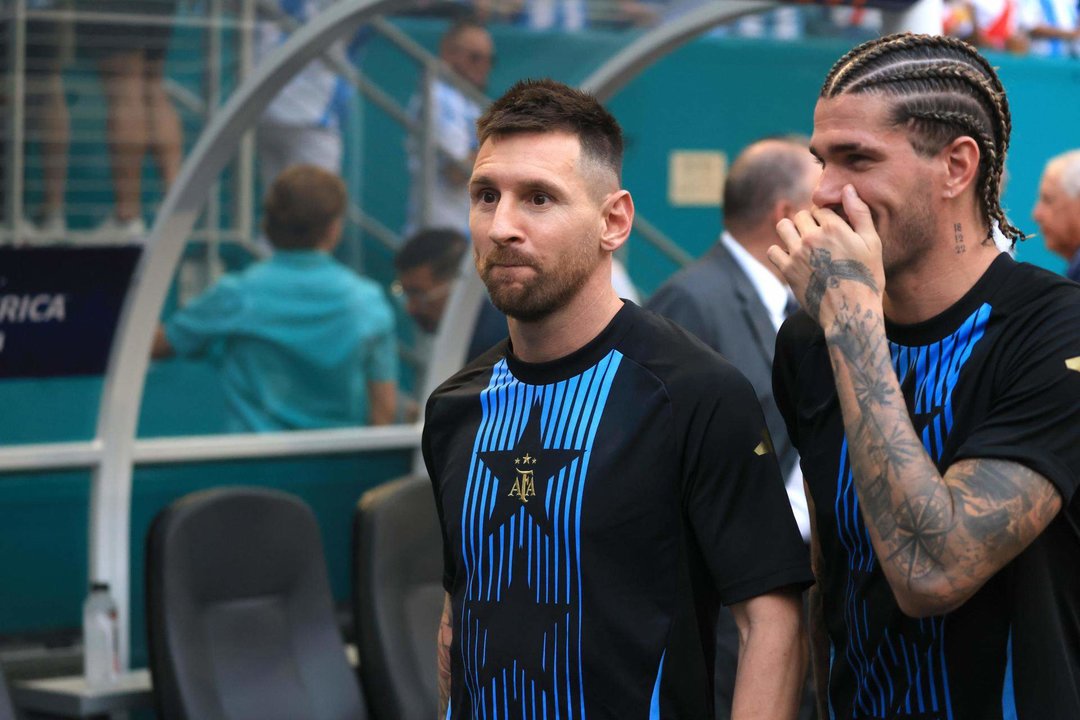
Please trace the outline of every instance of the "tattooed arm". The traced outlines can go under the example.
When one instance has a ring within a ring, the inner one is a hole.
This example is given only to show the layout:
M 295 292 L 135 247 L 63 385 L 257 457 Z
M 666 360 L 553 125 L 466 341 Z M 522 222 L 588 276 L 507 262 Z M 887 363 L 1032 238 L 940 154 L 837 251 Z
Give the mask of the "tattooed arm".
M 446 592 L 437 640 L 437 655 L 438 677 L 437 681 L 439 698 L 439 720 L 446 718 L 451 688 L 451 649 L 453 633 L 451 615 L 451 599 L 449 593 Z
M 844 418 L 860 507 L 884 571 L 903 611 L 915 616 L 938 614 L 958 607 L 1042 532 L 1062 506 L 1059 493 L 1044 477 L 1016 463 L 1002 460 L 961 459 L 940 476 L 914 430 L 890 359 L 881 314 L 858 303 L 841 305 L 825 332 Z
M 912 425 L 891 360 L 884 329 L 880 244 L 868 208 L 848 185 L 842 198 L 851 227 L 829 209 L 799 214 L 795 224 L 783 220 L 777 228 L 789 252 L 772 247 L 770 257 L 805 300 L 803 305 L 824 328 L 839 397 L 859 502 L 878 560 L 903 612 L 915 616 L 942 614 L 962 604 L 1044 530 L 1061 508 L 1061 497 L 1049 480 L 1017 463 L 1001 460 L 969 459 L 956 462 L 942 476 L 927 454 Z

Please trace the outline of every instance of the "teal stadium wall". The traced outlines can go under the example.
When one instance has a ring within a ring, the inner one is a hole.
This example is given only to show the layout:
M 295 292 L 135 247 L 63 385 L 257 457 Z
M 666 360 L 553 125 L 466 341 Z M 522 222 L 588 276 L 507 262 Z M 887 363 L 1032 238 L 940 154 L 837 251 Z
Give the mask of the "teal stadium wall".
M 731 158 L 742 146 L 763 135 L 812 131 L 812 110 L 819 84 L 831 63 L 849 46 L 841 40 L 784 44 L 767 41 L 703 38 L 656 64 L 614 98 L 611 107 L 624 126 L 628 143 L 623 184 L 632 191 L 639 211 L 695 256 L 714 242 L 722 220 L 716 208 L 676 208 L 667 203 L 667 162 L 671 149 L 723 150 Z M 88 472 L 0 474 L 0 636 L 76 628 L 86 585 Z M 157 510 L 182 494 L 217 484 L 261 484 L 298 493 L 313 505 L 322 524 L 334 593 L 343 602 L 349 595 L 349 527 L 355 502 L 364 490 L 409 470 L 409 453 L 395 452 L 365 456 L 231 462 L 139 468 L 135 477 L 132 524 L 133 661 L 144 663 L 142 546 L 145 532 Z M 1030 216 L 1042 165 L 1049 156 L 1076 145 L 1080 106 L 1080 64 L 994 56 L 1010 95 L 1014 117 L 1014 141 L 1005 200 L 1015 223 L 1034 232 Z M 0 444 L 89 439 L 92 435 L 101 391 L 100 378 L 0 381 Z M 498 57 L 488 94 L 498 95 L 518 78 L 548 76 L 577 84 L 633 37 L 623 33 L 592 32 L 569 36 L 508 28 L 495 31 Z M 210 362 L 175 360 L 151 366 L 138 431 L 142 437 L 221 432 L 224 414 L 216 373 Z M 364 106 L 361 136 L 349 138 L 364 159 L 355 199 L 389 227 L 403 226 L 408 185 L 402 130 L 377 108 Z M 362 69 L 401 102 L 406 103 L 418 79 L 417 67 L 378 35 L 363 49 Z M 676 268 L 635 236 L 627 253 L 631 275 L 647 295 Z M 391 255 L 375 242 L 364 241 L 364 271 L 388 285 L 392 277 Z M 410 20 L 399 25 L 434 52 L 445 22 Z M 1058 271 L 1065 266 L 1034 239 L 1020 246 L 1019 257 Z M 108 188 L 103 155 L 86 178 Z M 173 58 L 177 67 L 189 68 L 199 42 L 192 41 L 185 57 Z M 179 79 L 197 90 L 198 72 Z M 243 265 L 243 259 L 229 255 L 229 266 Z M 165 314 L 176 305 L 172 293 Z M 189 144 L 196 128 L 189 121 Z M 96 184 L 72 182 L 77 189 Z M 72 72 L 92 73 L 79 65 Z

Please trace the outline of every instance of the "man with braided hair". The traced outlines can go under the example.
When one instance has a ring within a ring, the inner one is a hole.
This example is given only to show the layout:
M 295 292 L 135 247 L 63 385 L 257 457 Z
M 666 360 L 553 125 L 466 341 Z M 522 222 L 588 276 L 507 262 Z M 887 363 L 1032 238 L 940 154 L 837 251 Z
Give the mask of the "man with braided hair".
M 903 34 L 864 43 L 840 59 L 826 78 L 816 107 L 811 148 L 823 166 L 811 209 L 779 222 L 770 256 L 805 308 L 786 322 L 778 337 L 774 373 L 775 396 L 800 455 L 812 509 L 813 553 L 819 591 L 812 605 L 814 661 L 822 718 L 1029 719 L 1080 718 L 1080 501 L 1080 333 L 1080 287 L 1040 269 L 1015 262 L 993 244 L 994 226 L 1011 239 L 1023 238 L 999 206 L 1000 180 L 1009 141 L 1010 119 L 1005 91 L 991 66 L 968 45 L 950 38 Z

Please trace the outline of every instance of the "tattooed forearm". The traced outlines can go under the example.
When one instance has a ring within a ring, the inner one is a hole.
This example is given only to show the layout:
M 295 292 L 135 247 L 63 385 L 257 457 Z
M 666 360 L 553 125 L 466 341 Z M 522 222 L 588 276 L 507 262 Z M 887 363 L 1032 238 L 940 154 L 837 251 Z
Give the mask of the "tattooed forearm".
M 860 506 L 880 563 L 900 602 L 913 612 L 941 612 L 963 601 L 1040 534 L 1060 508 L 1060 496 L 1045 478 L 1013 462 L 972 459 L 955 464 L 943 477 L 926 452 L 913 426 L 892 364 L 880 311 L 842 304 L 826 331 Z
M 878 287 L 869 269 L 863 263 L 853 260 L 833 260 L 829 250 L 821 249 L 810 249 L 810 264 L 812 271 L 805 294 L 805 306 L 808 313 L 815 319 L 819 319 L 821 302 L 827 289 L 837 287 L 840 280 L 852 280 L 869 286 L 874 292 L 878 292 Z
M 949 513 L 942 511 L 943 502 L 927 479 L 937 473 L 914 433 L 891 362 L 880 313 L 843 304 L 834 319 L 829 335 L 834 373 L 847 377 L 855 403 L 854 412 L 845 410 L 845 423 L 860 502 L 865 518 L 883 541 L 878 556 L 894 567 L 908 584 L 941 568 L 945 534 L 948 530 Z M 897 499 L 894 486 L 902 476 L 924 478 L 924 486 L 911 495 L 903 494 Z
M 973 459 L 958 462 L 947 471 L 945 480 L 952 492 L 965 533 L 972 546 L 967 550 L 972 553 L 986 546 L 1001 555 L 1015 556 L 1027 546 L 1056 515 L 1062 504 L 1058 491 L 1045 478 L 1025 467 L 1009 461 L 985 459 Z

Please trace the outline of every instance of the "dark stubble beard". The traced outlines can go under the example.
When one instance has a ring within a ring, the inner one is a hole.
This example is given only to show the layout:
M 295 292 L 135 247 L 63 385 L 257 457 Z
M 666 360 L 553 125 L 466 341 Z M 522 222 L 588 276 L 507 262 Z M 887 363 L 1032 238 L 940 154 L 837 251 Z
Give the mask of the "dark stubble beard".
M 596 242 L 584 239 L 574 246 L 572 251 L 557 259 L 558 265 L 550 268 L 543 268 L 531 257 L 510 247 L 496 247 L 483 260 L 473 253 L 478 272 L 487 289 L 493 305 L 507 316 L 522 322 L 535 322 L 543 319 L 567 304 L 584 286 L 598 265 L 600 258 Z M 535 275 L 525 284 L 502 282 L 493 277 L 493 268 L 500 264 L 524 265 L 533 268 Z
M 918 266 L 927 256 L 927 251 L 936 243 L 940 241 L 935 235 L 939 230 L 938 215 L 931 200 L 929 191 L 924 191 L 911 198 L 903 216 L 896 220 L 888 237 L 882 237 L 882 253 L 883 269 L 887 279 Z

